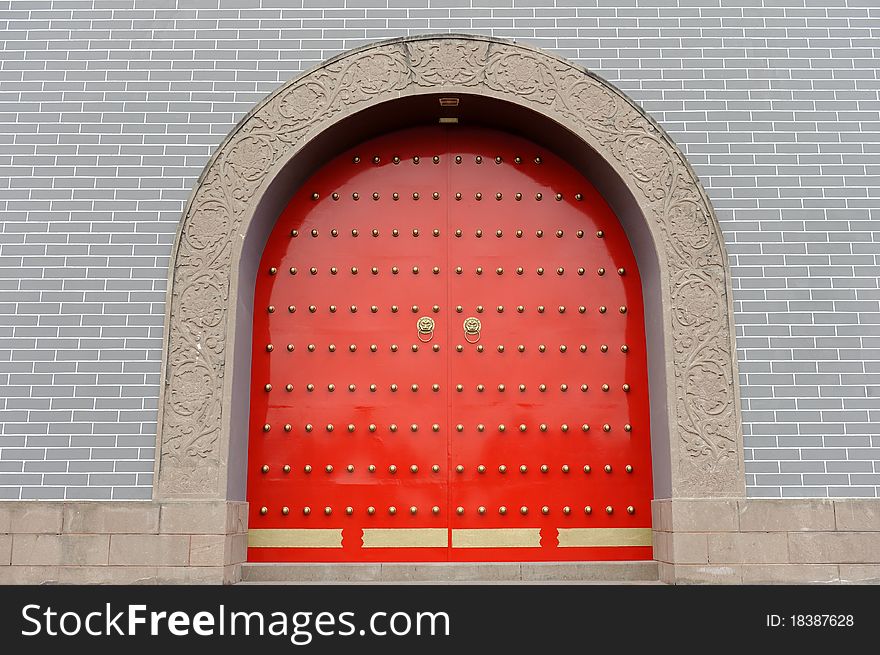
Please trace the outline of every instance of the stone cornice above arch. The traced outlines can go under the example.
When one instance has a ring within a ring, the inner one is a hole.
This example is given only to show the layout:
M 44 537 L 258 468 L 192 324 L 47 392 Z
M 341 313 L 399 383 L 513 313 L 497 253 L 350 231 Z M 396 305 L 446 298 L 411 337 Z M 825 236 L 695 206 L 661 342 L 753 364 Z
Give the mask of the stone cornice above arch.
M 737 496 L 743 495 L 743 458 L 733 341 L 729 273 L 719 227 L 710 203 L 683 154 L 657 124 L 616 88 L 580 67 L 533 48 L 484 37 L 451 35 L 409 38 L 373 44 L 335 58 L 277 89 L 236 126 L 208 163 L 186 207 L 172 255 L 166 322 L 164 370 L 157 441 L 156 497 L 225 497 L 229 423 L 224 403 L 230 379 L 229 314 L 235 295 L 232 269 L 259 198 L 275 175 L 304 144 L 345 116 L 399 97 L 436 92 L 484 95 L 528 108 L 564 126 L 605 159 L 627 185 L 643 212 L 658 251 L 666 349 L 673 494 L 680 497 Z

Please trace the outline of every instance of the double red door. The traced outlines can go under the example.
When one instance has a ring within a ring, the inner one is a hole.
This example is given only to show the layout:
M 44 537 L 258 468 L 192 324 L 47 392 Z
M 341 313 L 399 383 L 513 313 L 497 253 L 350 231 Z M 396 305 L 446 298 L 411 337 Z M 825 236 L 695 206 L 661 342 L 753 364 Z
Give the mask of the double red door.
M 454 126 L 417 128 L 381 136 L 333 159 L 299 189 L 278 221 L 266 246 L 256 281 L 248 474 L 250 561 L 369 561 L 650 559 L 650 504 L 652 493 L 644 322 L 639 272 L 624 232 L 608 205 L 584 177 L 550 152 L 518 137 L 487 130 Z

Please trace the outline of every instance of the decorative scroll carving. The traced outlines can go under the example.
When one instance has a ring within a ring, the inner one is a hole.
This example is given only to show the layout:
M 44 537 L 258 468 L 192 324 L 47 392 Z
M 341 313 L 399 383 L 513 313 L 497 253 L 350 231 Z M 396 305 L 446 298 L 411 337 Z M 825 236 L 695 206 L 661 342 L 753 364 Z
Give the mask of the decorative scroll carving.
M 484 41 L 455 39 L 431 39 L 410 42 L 405 50 L 409 56 L 414 83 L 420 86 L 442 86 L 446 85 L 465 86 L 473 86 L 480 83 L 484 78 L 485 69 L 480 66 L 462 64 L 466 62 L 485 62 L 490 43 Z
M 741 456 L 728 295 L 729 286 L 718 225 L 699 183 L 674 144 L 635 104 L 609 84 L 571 64 L 531 48 L 487 39 L 453 35 L 399 40 L 362 49 L 333 60 L 284 86 L 260 105 L 227 138 L 205 170 L 184 217 L 173 266 L 165 381 L 159 439 L 159 496 L 223 496 L 226 441 L 223 399 L 227 358 L 226 341 L 232 255 L 260 194 L 288 154 L 344 114 L 428 88 L 466 93 L 487 93 L 545 114 L 566 125 L 617 168 L 643 208 L 656 241 L 668 288 L 663 304 L 671 337 L 675 392 L 674 422 L 670 430 L 677 456 L 673 455 L 673 487 L 677 496 L 739 495 L 742 483 Z

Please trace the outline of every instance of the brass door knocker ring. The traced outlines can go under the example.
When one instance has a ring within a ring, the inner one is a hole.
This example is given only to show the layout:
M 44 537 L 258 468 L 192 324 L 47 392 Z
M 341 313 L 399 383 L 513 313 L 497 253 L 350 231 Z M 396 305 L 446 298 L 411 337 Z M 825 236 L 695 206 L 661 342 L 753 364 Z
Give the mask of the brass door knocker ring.
M 481 327 L 481 323 L 479 319 L 475 317 L 469 317 L 463 322 L 464 336 L 466 341 L 472 344 L 477 343 L 480 339 Z
M 434 319 L 428 316 L 421 316 L 417 322 L 417 333 L 419 341 L 423 343 L 428 343 L 433 339 L 435 324 Z

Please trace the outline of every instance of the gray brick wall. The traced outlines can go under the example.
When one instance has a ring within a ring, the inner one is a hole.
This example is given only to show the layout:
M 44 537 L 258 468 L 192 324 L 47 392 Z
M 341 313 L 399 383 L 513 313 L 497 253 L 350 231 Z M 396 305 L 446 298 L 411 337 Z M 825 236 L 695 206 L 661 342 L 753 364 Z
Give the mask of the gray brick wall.
M 748 493 L 753 496 L 877 496 L 880 489 L 880 124 L 880 9 L 877 0 L 722 0 L 642 0 L 0 0 L 0 411 L 0 498 L 147 498 L 151 489 L 166 271 L 172 240 L 185 198 L 213 148 L 257 100 L 292 76 L 343 50 L 382 38 L 429 32 L 466 31 L 530 42 L 585 65 L 621 87 L 665 126 L 692 161 L 718 211 L 731 258 L 743 400 Z

